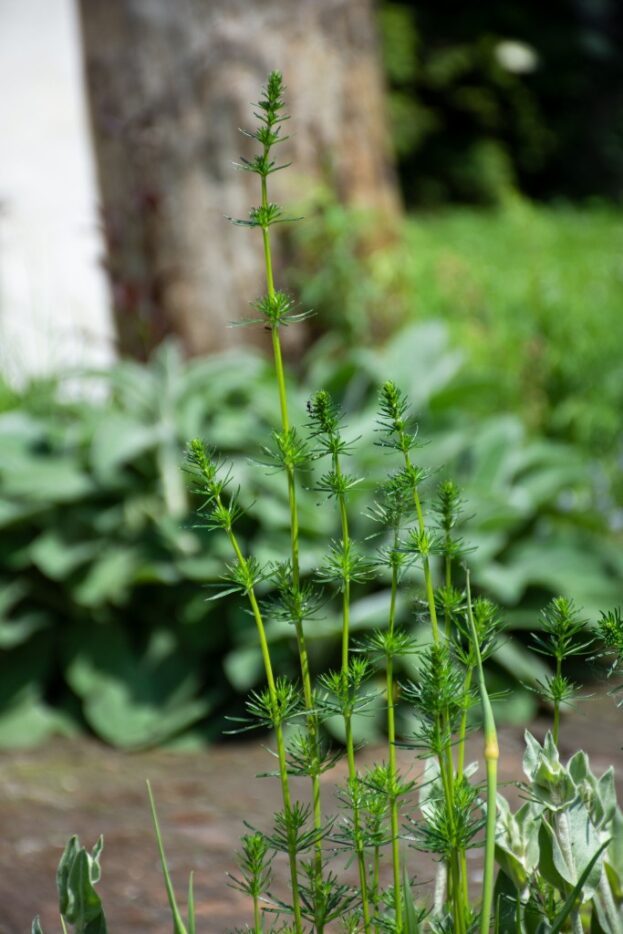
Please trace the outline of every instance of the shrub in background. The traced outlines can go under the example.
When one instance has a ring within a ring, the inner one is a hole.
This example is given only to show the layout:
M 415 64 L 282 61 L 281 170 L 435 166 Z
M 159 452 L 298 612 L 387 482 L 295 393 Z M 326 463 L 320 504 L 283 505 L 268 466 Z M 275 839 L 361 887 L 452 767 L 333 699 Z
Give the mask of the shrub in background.
M 486 415 L 508 410 L 518 413 L 533 433 L 576 444 L 606 468 L 617 503 L 623 502 L 620 465 L 622 446 L 620 415 L 623 404 L 623 364 L 619 350 L 623 342 L 623 282 L 619 272 L 623 225 L 617 213 L 603 208 L 547 208 L 518 200 L 503 210 L 488 212 L 459 208 L 408 217 L 391 241 L 371 252 L 365 248 L 375 217 L 342 207 L 326 195 L 320 195 L 304 211 L 310 219 L 295 232 L 305 260 L 291 279 L 305 302 L 310 302 L 334 335 L 330 340 L 372 344 L 398 324 L 433 319 L 445 322 L 453 344 L 460 346 L 467 356 L 470 373 L 477 374 L 479 386 L 468 402 Z M 620 514 L 609 510 L 613 526 L 620 523 Z M 607 490 L 602 491 L 603 508 L 608 511 Z M 326 258 L 319 266 L 316 255 Z
M 271 366 L 250 352 L 184 363 L 173 346 L 165 345 L 148 366 L 124 361 L 102 377 L 110 393 L 107 401 L 61 401 L 56 385 L 33 387 L 26 395 L 6 398 L 0 420 L 0 523 L 2 527 L 0 629 L 0 743 L 35 743 L 50 733 L 85 726 L 110 743 L 132 747 L 159 743 L 192 729 L 197 738 L 218 734 L 224 711 L 261 677 L 261 660 L 238 600 L 209 600 L 221 573 L 224 547 L 193 523 L 191 500 L 180 481 L 177 463 L 187 435 L 201 435 L 231 459 L 245 508 L 244 538 L 263 561 L 277 557 L 288 538 L 288 498 L 277 478 L 249 459 L 275 424 Z M 420 454 L 427 467 L 443 463 L 460 482 L 475 514 L 466 536 L 477 549 L 472 560 L 474 581 L 512 611 L 510 622 L 520 631 L 533 608 L 563 590 L 590 609 L 615 601 L 623 574 L 619 550 L 594 505 L 595 480 L 589 463 L 577 449 L 529 437 L 518 416 L 481 416 L 482 387 L 470 377 L 443 324 L 431 322 L 406 329 L 375 350 L 362 346 L 332 355 L 330 336 L 308 356 L 302 385 L 290 384 L 293 414 L 303 418 L 308 387 L 322 385 L 341 401 L 352 431 L 369 441 L 375 437 L 376 392 L 388 371 L 409 391 L 429 443 Z M 306 579 L 319 561 L 325 536 L 336 533 L 335 520 L 318 506 L 314 490 L 300 490 L 300 532 L 306 558 L 301 572 Z M 353 453 L 353 467 L 366 481 L 354 497 L 353 529 L 366 550 L 374 551 L 373 522 L 358 513 L 357 496 L 366 496 L 385 472 L 387 462 L 378 447 L 364 444 Z M 379 624 L 384 612 L 388 581 L 364 585 L 353 604 L 353 625 L 358 632 Z M 320 665 L 337 652 L 339 624 L 335 610 L 329 607 L 310 635 L 310 650 Z M 501 646 L 494 665 L 503 681 L 508 670 L 530 673 L 529 656 L 518 641 Z M 283 669 L 291 671 L 290 629 L 276 622 L 268 630 Z M 534 703 L 528 692 L 517 692 L 515 716 L 529 716 Z M 418 589 L 420 579 L 414 570 L 408 586 Z M 409 598 L 397 607 L 406 620 Z

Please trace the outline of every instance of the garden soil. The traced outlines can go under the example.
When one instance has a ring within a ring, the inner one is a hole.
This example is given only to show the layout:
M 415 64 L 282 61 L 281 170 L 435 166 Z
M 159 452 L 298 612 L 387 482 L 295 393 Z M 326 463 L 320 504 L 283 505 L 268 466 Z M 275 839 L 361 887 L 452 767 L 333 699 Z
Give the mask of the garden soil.
M 123 753 L 83 738 L 53 742 L 32 751 L 0 752 L 0 934 L 29 934 L 32 917 L 39 912 L 45 934 L 60 933 L 54 873 L 67 836 L 77 833 L 84 844 L 92 846 L 100 832 L 104 834 L 103 876 L 98 888 L 105 905 L 111 934 L 170 934 L 172 928 L 149 816 L 144 779 L 152 781 L 171 870 L 181 905 L 185 906 L 189 870 L 194 869 L 199 932 L 222 934 L 249 921 L 247 898 L 228 886 L 227 871 L 235 871 L 233 856 L 245 821 L 258 828 L 269 829 L 272 812 L 279 807 L 279 782 L 270 778 L 255 778 L 256 774 L 274 768 L 274 761 L 265 747 L 258 742 L 217 745 L 200 752 L 151 751 L 138 754 Z M 584 702 L 562 722 L 560 748 L 565 759 L 578 748 L 585 748 L 598 775 L 613 763 L 619 778 L 619 796 L 623 789 L 623 714 L 609 697 L 600 696 Z M 500 730 L 501 780 L 510 783 L 521 779 L 522 729 L 508 727 Z M 411 864 L 426 895 L 435 870 L 427 858 L 411 851 Z M 334 810 L 334 783 L 346 776 L 343 762 L 325 781 L 325 805 L 328 813 Z M 416 778 L 420 767 L 410 752 L 400 750 L 401 768 Z M 277 860 L 275 892 L 285 894 L 284 860 Z M 470 761 L 481 758 L 482 741 L 477 733 L 470 738 Z M 482 877 L 478 850 L 470 865 L 474 888 Z M 381 761 L 384 750 L 366 749 L 361 758 L 368 762 Z M 517 805 L 521 790 L 511 783 L 505 791 Z M 538 721 L 531 729 L 542 740 L 547 723 Z M 305 799 L 305 783 L 297 778 L 295 795 Z M 352 867 L 343 874 L 352 878 Z

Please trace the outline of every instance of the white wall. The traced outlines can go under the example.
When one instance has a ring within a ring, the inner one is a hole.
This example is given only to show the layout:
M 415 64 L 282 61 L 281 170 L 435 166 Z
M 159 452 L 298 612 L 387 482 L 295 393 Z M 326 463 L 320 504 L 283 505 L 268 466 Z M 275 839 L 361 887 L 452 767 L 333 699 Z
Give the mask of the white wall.
M 0 0 L 0 370 L 12 383 L 22 384 L 28 376 L 80 366 L 105 365 L 114 357 L 113 329 L 105 280 L 100 264 L 104 249 L 98 227 L 97 196 L 81 70 L 77 13 L 72 0 Z

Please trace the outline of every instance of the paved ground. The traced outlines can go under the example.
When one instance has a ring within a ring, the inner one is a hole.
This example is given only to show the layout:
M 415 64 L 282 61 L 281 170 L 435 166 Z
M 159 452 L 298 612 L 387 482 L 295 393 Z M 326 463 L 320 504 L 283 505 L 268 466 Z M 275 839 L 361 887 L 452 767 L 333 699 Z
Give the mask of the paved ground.
M 70 833 L 76 833 L 91 846 L 100 832 L 105 834 L 102 881 L 99 887 L 113 934 L 170 934 L 171 927 L 149 819 L 144 780 L 150 777 L 157 798 L 174 880 L 183 903 L 189 869 L 195 869 L 199 927 L 206 934 L 221 934 L 248 921 L 246 899 L 226 886 L 226 871 L 233 868 L 232 857 L 245 818 L 260 827 L 269 827 L 270 814 L 278 805 L 278 785 L 273 779 L 255 779 L 256 773 L 273 766 L 267 751 L 258 743 L 224 745 L 194 754 L 157 751 L 134 755 L 123 754 L 87 740 L 55 742 L 36 751 L 0 754 L 0 934 L 28 934 L 33 915 L 39 911 L 46 934 L 59 932 L 54 875 L 61 849 Z M 623 714 L 608 697 L 587 701 L 564 721 L 560 748 L 565 757 L 581 746 L 589 752 L 596 771 L 602 771 L 612 761 L 623 778 Z M 501 777 L 505 782 L 521 778 L 522 730 L 504 729 L 501 736 Z M 431 878 L 431 867 L 415 853 L 413 864 L 424 887 Z M 328 812 L 332 807 L 334 777 L 342 778 L 343 767 L 326 784 L 325 800 Z M 472 759 L 479 756 L 481 742 L 477 735 L 472 738 Z M 366 750 L 365 759 L 382 758 L 382 750 Z M 405 769 L 413 766 L 409 752 L 400 753 Z M 478 860 L 472 863 L 473 882 L 479 880 Z M 538 722 L 532 729 L 541 737 L 546 724 Z M 510 785 L 507 793 L 516 800 L 519 792 Z M 296 793 L 304 798 L 303 786 Z

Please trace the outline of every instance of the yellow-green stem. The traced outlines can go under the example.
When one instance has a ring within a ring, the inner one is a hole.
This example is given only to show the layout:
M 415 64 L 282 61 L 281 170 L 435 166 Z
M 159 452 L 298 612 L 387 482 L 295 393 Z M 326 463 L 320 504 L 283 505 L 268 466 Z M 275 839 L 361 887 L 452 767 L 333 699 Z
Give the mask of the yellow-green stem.
M 485 846 L 485 859 L 482 894 L 480 934 L 488 934 L 492 907 L 494 882 L 497 803 L 497 766 L 499 758 L 499 749 L 495 721 L 485 681 L 481 654 L 472 609 L 470 578 L 468 572 L 466 581 L 467 593 L 468 617 L 477 664 L 483 717 L 484 740 L 485 738 L 484 755 L 486 767 L 487 791 L 487 812 Z
M 380 903 L 380 848 L 378 845 L 374 847 L 373 866 L 373 873 L 372 892 L 371 899 L 374 910 L 374 915 L 375 919 L 374 930 L 378 934 L 379 930 L 378 922 Z
M 393 672 L 393 656 L 388 656 L 386 673 L 387 703 L 388 750 L 389 762 L 389 779 L 391 788 L 390 805 L 390 812 L 392 847 L 392 856 L 396 920 L 396 934 L 402 934 L 402 907 L 399 836 L 398 804 L 396 795 L 397 777 L 396 752 L 395 707 Z M 395 623 L 396 603 L 398 579 L 398 572 L 395 566 L 392 570 L 391 592 L 389 618 L 389 634 L 393 635 Z
M 454 792 L 454 765 L 451 745 L 449 741 L 444 752 L 439 757 L 439 762 L 445 797 L 451 824 L 453 823 Z M 461 868 L 457 857 L 456 863 L 450 866 L 449 878 L 452 889 L 452 899 L 455 912 L 455 927 L 459 933 L 464 930 L 465 926 L 462 904 L 462 892 L 466 886 L 461 881 Z M 440 638 L 432 575 L 428 556 L 423 556 L 422 562 L 427 600 L 433 635 L 433 639 L 436 645 L 440 645 Z M 413 485 L 413 499 L 416 511 L 419 532 L 423 533 L 425 529 L 425 522 L 417 485 Z M 441 722 L 443 732 L 449 732 L 447 715 L 442 715 Z M 409 470 L 412 465 L 408 451 L 404 451 L 405 467 Z
M 448 591 L 452 584 L 452 560 L 450 556 L 446 554 L 445 563 L 445 585 Z M 447 609 L 444 611 L 444 627 L 446 640 L 450 641 L 451 635 L 451 616 Z
M 467 724 L 467 706 L 466 704 L 461 717 L 459 733 L 457 760 L 457 782 L 462 781 L 464 774 L 465 752 Z M 464 849 L 460 850 L 460 863 L 462 895 L 464 910 L 467 911 L 469 904 L 468 877 L 467 868 L 466 853 Z M 470 691 L 473 674 L 473 668 L 469 667 L 466 673 L 463 688 L 464 697 L 466 698 Z
M 458 851 L 454 849 L 448 862 L 448 895 L 451 902 L 454 920 L 455 934 L 462 934 L 465 930 L 465 926 L 463 898 L 463 888 L 459 855 Z M 454 806 L 454 786 L 447 767 L 447 759 L 442 749 L 437 756 L 440 771 L 440 775 L 452 834 L 454 832 L 453 810 Z M 444 719 L 440 714 L 438 722 L 438 728 L 444 731 L 443 723 Z
M 254 918 L 254 934 L 262 934 L 261 921 L 260 909 L 258 896 L 254 894 L 253 898 Z
M 285 813 L 290 815 L 292 808 L 288 777 L 285 741 L 281 724 L 276 724 L 275 729 L 279 766 L 280 779 Z M 297 934 L 302 934 L 303 930 L 301 914 L 298 881 L 297 855 L 294 846 L 289 845 L 288 852 L 292 893 L 292 898 L 295 926 Z M 266 673 L 273 704 L 276 709 L 276 690 L 262 617 L 254 592 L 251 590 L 248 594 L 262 645 L 266 647 L 267 666 Z
M 370 934 L 370 918 L 368 888 L 365 859 L 365 854 L 361 839 L 361 827 L 358 801 L 357 778 L 352 730 L 352 719 L 350 715 L 344 715 L 345 724 L 348 770 L 353 799 L 353 826 L 359 875 L 363 921 L 365 934 Z
M 450 861 L 449 872 L 449 877 L 451 881 L 451 890 L 452 910 L 454 921 L 454 934 L 466 934 L 466 930 L 465 923 L 461 901 L 461 890 L 458 854 L 455 850 L 452 854 Z
M 553 739 L 555 744 L 557 745 L 559 740 L 560 716 L 560 700 L 556 697 L 554 701 L 553 726 Z M 562 661 L 560 657 L 556 657 L 556 680 L 559 681 L 561 676 Z
M 434 597 L 434 589 L 428 556 L 423 556 L 423 569 L 425 581 L 425 586 L 434 641 L 438 645 L 440 641 L 436 607 Z M 413 499 L 416 510 L 419 531 L 422 533 L 425 531 L 425 525 L 422 507 L 417 487 L 414 483 L 413 490 Z M 408 452 L 404 452 L 405 466 L 409 469 L 412 467 L 411 460 Z
M 353 824 L 356 841 L 362 903 L 364 930 L 368 934 L 370 927 L 368 893 L 368 886 L 365 862 L 365 855 L 360 838 L 360 818 L 358 802 L 358 794 L 356 789 L 357 775 L 355 763 L 354 742 L 352 731 L 352 717 L 349 713 L 344 716 L 349 777 L 353 795 Z M 349 664 L 349 630 L 350 608 L 350 579 L 344 581 L 342 605 L 343 624 L 342 629 L 342 664 L 341 668 L 343 683 L 347 684 Z M 343 547 L 345 551 L 350 547 L 350 542 L 348 518 L 344 496 L 340 495 L 338 499 Z M 339 477 L 341 471 L 338 454 L 334 454 L 332 459 L 335 472 Z
M 277 704 L 276 687 L 265 628 L 260 608 L 253 588 L 248 591 L 248 597 L 256 624 L 272 706 L 276 710 Z M 280 780 L 285 814 L 290 814 L 292 809 L 287 767 L 285 743 L 281 724 L 276 724 L 275 727 L 278 755 Z M 290 845 L 288 854 L 290 871 L 294 920 L 297 934 L 303 933 L 298 881 L 297 855 L 294 847 Z M 229 527 L 227 534 L 237 559 L 241 566 L 245 566 L 246 562 L 234 531 Z M 220 496 L 216 496 L 217 503 L 221 508 L 222 504 Z
M 305 707 L 309 712 L 307 720 L 308 731 L 316 757 L 319 758 L 319 735 L 318 720 L 314 710 L 314 704 L 309 662 L 303 627 L 300 620 L 295 620 L 295 631 L 300 664 Z M 299 528 L 295 478 L 293 466 L 289 464 L 286 469 L 290 520 L 292 582 L 294 590 L 298 592 L 300 584 Z M 282 431 L 286 434 L 290 429 L 289 420 L 285 377 L 279 330 L 279 325 L 272 327 L 272 345 L 280 408 Z M 314 849 L 315 853 L 315 868 L 317 880 L 321 880 L 323 863 L 321 830 L 322 824 L 320 778 L 317 773 L 311 775 L 314 827 L 318 834 Z M 275 293 L 269 227 L 262 227 L 267 293 L 270 300 L 274 299 Z M 268 206 L 267 179 L 262 175 L 261 182 L 261 198 L 263 207 Z M 318 926 L 318 934 L 322 934 L 322 926 Z M 264 155 L 269 151 L 265 146 Z
M 457 761 L 457 779 L 460 781 L 463 777 L 464 772 L 465 752 L 468 710 L 466 702 L 461 718 L 459 730 Z M 466 700 L 470 690 L 473 676 L 473 667 L 469 666 L 467 669 L 463 686 L 463 693 Z

